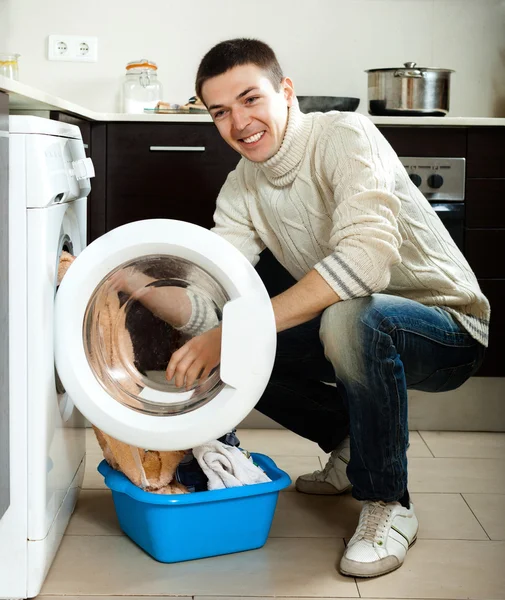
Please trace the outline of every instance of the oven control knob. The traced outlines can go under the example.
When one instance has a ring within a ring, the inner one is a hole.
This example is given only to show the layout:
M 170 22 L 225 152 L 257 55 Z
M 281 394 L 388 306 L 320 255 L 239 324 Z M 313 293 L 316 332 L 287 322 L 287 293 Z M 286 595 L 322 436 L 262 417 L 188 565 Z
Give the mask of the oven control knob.
M 435 189 L 439 189 L 443 184 L 444 180 L 442 176 L 437 174 L 433 174 L 428 177 L 428 178 L 427 182 L 430 187 Z
M 412 182 L 418 187 L 421 185 L 422 181 L 422 180 L 421 176 L 416 173 L 410 173 L 409 176 Z

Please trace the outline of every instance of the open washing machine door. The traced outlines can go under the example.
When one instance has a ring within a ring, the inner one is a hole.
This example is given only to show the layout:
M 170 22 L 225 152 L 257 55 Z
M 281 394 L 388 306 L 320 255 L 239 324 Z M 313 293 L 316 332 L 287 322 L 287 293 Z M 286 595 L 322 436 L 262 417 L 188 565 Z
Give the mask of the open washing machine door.
M 232 429 L 253 409 L 267 385 L 275 359 L 276 329 L 270 298 L 258 274 L 241 253 L 227 241 L 201 227 L 181 221 L 159 219 L 130 223 L 107 233 L 84 249 L 68 270 L 56 296 L 55 319 L 55 359 L 59 377 L 77 407 L 91 423 L 118 440 L 142 448 L 156 450 L 180 450 L 194 447 L 218 438 Z M 179 388 L 165 378 L 165 370 L 172 354 L 192 337 L 217 325 L 222 320 L 221 365 L 204 381 L 199 381 L 189 390 Z

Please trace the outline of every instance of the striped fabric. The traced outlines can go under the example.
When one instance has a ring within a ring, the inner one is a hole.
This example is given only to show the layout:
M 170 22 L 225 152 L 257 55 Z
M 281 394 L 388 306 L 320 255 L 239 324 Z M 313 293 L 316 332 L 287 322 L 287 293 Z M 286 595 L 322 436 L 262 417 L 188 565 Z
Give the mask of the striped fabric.
M 368 118 L 356 113 L 316 113 L 303 115 L 295 105 L 290 110 L 287 130 L 280 151 L 265 163 L 254 163 L 243 158 L 224 184 L 217 201 L 214 231 L 235 245 L 255 265 L 263 248 L 268 247 L 283 266 L 298 280 L 315 268 L 342 300 L 366 296 L 380 292 L 406 297 L 426 305 L 445 307 L 475 339 L 487 346 L 490 308 L 470 267 L 427 200 L 411 181 L 393 149 Z

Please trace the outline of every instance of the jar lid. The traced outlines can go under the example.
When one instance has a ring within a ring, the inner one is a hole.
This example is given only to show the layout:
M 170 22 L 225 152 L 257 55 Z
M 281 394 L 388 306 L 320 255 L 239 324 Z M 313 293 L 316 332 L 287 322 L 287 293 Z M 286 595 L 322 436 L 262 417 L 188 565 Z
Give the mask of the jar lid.
M 127 63 L 126 68 L 127 71 L 132 69 L 139 68 L 150 69 L 157 70 L 157 64 L 153 61 L 151 61 L 147 59 L 141 58 L 141 59 L 137 60 Z

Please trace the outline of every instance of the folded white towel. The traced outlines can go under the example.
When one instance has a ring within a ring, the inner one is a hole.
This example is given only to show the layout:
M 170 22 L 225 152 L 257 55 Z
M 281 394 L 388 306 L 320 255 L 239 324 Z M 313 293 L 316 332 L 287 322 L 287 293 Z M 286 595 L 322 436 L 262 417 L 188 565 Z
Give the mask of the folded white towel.
M 192 449 L 193 453 L 198 462 L 208 479 L 208 490 L 213 490 L 267 482 L 272 480 L 237 448 L 226 445 L 216 440 Z

